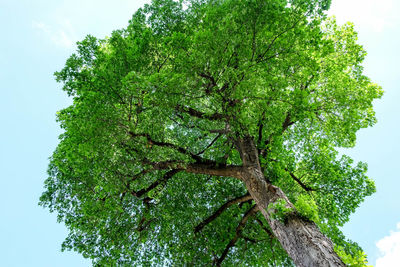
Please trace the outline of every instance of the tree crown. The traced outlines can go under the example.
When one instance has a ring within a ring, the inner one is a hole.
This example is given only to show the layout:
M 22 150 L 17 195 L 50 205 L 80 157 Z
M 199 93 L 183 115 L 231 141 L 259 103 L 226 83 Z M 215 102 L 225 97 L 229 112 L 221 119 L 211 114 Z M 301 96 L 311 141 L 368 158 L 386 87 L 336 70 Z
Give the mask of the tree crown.
M 339 26 L 322 12 L 329 7 L 329 1 L 194 0 L 190 1 L 154 0 L 134 14 L 126 29 L 117 30 L 104 40 L 88 36 L 78 44 L 78 51 L 68 59 L 64 68 L 55 74 L 74 103 L 56 114 L 64 132 L 50 162 L 49 175 L 40 204 L 58 213 L 58 218 L 71 230 L 62 248 L 76 250 L 100 264 L 135 264 L 154 265 L 180 263 L 207 265 L 222 257 L 230 240 L 236 239 L 232 253 L 226 253 L 223 259 L 226 264 L 245 262 L 251 266 L 292 264 L 260 214 L 252 212 L 253 204 L 244 185 L 233 173 L 243 164 L 236 141 L 244 137 L 253 139 L 258 150 L 261 167 L 267 180 L 281 188 L 303 216 L 315 221 L 326 235 L 330 237 L 342 254 L 356 262 L 364 260 L 359 247 L 351 241 L 346 241 L 339 229 L 364 198 L 375 191 L 374 183 L 366 175 L 366 163 L 353 164 L 351 157 L 338 157 L 337 147 L 354 147 L 357 130 L 375 124 L 372 101 L 382 95 L 381 88 L 364 76 L 361 65 L 366 53 L 357 42 L 357 36 L 351 24 Z

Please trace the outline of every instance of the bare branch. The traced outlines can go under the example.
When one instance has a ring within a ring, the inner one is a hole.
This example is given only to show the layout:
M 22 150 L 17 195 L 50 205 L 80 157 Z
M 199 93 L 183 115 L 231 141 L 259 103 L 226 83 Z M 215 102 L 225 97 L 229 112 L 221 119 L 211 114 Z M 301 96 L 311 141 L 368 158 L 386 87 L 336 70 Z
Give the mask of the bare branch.
M 223 213 L 226 209 L 235 204 L 247 201 L 251 199 L 253 199 L 252 198 L 249 193 L 246 193 L 246 194 L 235 198 L 230 200 L 224 204 L 210 216 L 203 221 L 195 227 L 194 232 L 196 233 L 202 230 L 204 227 L 205 226 L 214 220 Z

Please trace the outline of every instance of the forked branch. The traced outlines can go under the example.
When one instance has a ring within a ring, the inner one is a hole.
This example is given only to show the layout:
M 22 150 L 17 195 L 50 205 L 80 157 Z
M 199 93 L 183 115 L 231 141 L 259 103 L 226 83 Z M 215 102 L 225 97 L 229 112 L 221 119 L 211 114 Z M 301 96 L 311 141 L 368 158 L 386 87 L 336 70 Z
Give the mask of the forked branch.
M 235 235 L 230 241 L 227 245 L 220 257 L 218 258 L 216 262 L 216 266 L 220 266 L 223 261 L 226 257 L 229 252 L 230 248 L 232 248 L 240 237 L 244 227 L 250 217 L 255 214 L 258 210 L 258 209 L 257 205 L 254 205 L 253 207 L 248 210 L 242 218 L 237 227 L 235 233 Z
M 194 232 L 197 233 L 202 230 L 205 226 L 214 220 L 219 216 L 227 209 L 231 206 L 235 204 L 244 202 L 249 200 L 252 199 L 252 198 L 249 193 L 246 193 L 246 194 L 235 198 L 230 200 L 224 204 L 217 210 L 211 215 L 195 227 Z

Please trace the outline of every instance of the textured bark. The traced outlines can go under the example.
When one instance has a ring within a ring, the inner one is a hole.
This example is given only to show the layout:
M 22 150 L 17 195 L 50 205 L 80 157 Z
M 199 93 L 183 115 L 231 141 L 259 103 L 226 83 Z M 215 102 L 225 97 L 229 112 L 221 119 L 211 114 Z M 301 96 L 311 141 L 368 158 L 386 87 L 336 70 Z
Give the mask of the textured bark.
M 272 231 L 288 254 L 293 260 L 296 266 L 305 267 L 346 266 L 334 251 L 332 242 L 325 236 L 320 231 L 315 223 L 307 220 L 299 216 L 294 212 L 290 214 L 284 222 L 277 220 L 271 219 L 271 214 L 267 207 L 271 203 L 273 203 L 279 199 L 284 199 L 289 207 L 295 210 L 294 206 L 288 199 L 281 189 L 267 182 L 261 170 L 258 157 L 258 152 L 251 137 L 238 140 L 237 144 L 243 163 L 244 169 L 242 174 L 242 178 L 249 192 L 255 201 L 263 215 L 271 227 Z

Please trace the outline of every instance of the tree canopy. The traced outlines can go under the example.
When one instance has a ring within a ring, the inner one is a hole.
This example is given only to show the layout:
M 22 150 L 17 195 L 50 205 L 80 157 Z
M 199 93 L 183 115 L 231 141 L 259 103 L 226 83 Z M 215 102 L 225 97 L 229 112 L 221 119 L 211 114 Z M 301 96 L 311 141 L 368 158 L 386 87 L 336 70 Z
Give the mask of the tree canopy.
M 235 176 L 246 162 L 238 140 L 250 139 L 257 151 L 257 160 L 266 183 L 280 188 L 295 208 L 295 215 L 316 223 L 321 231 L 332 240 L 336 252 L 346 264 L 365 265 L 365 255 L 357 244 L 346 239 L 339 229 L 364 199 L 375 191 L 374 183 L 366 176 L 367 166 L 337 152 L 338 147 L 355 146 L 356 132 L 375 123 L 372 101 L 382 95 L 381 88 L 363 74 L 362 62 L 366 54 L 359 44 L 352 24 L 338 25 L 324 14 L 330 3 L 325 0 L 197 0 L 189 1 L 153 0 L 151 4 L 137 11 L 125 29 L 117 30 L 102 40 L 89 35 L 78 44 L 77 52 L 68 59 L 64 68 L 55 74 L 74 103 L 56 114 L 63 130 L 59 144 L 51 158 L 45 188 L 39 203 L 57 213 L 59 218 L 70 230 L 62 248 L 76 250 L 99 266 L 177 266 L 238 265 L 249 266 L 292 266 L 293 262 L 284 249 L 246 184 Z M 273 220 L 285 220 L 285 202 L 276 201 L 267 206 L 275 211 Z

